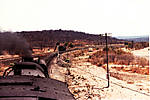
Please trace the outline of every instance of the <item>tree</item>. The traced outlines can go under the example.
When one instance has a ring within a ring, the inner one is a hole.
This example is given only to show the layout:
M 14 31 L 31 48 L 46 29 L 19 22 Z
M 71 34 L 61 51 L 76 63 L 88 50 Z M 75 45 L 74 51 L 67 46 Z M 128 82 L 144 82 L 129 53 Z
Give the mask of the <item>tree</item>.
M 72 43 L 71 42 L 68 46 L 68 47 L 73 48 L 74 47 Z

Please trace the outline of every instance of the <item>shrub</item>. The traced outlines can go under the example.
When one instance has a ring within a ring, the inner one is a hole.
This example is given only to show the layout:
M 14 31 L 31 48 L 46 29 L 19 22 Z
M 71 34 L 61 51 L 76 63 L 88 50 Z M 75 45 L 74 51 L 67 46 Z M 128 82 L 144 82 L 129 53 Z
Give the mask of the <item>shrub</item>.
M 132 63 L 134 61 L 134 57 L 131 53 L 127 53 L 123 51 L 120 49 L 115 50 L 111 49 L 110 50 L 108 54 L 108 57 L 109 63 L 122 64 L 128 65 Z M 99 51 L 97 52 L 90 57 L 90 59 L 94 59 L 90 61 L 93 63 L 96 63 L 96 60 L 98 64 L 106 64 L 107 62 L 106 55 L 105 51 Z

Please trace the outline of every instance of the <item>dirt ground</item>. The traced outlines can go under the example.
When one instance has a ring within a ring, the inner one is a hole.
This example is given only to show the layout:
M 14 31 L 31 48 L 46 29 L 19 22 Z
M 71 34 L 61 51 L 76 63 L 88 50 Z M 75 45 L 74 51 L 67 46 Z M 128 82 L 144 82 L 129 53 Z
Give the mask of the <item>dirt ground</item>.
M 108 86 L 108 82 L 106 76 L 106 71 L 101 67 L 99 67 L 95 65 L 93 65 L 87 60 L 89 57 L 93 52 L 88 52 L 84 54 L 84 55 L 72 58 L 71 63 L 68 64 L 68 66 L 60 67 L 61 64 L 58 63 L 66 63 L 62 61 L 57 62 L 56 58 L 53 62 L 53 64 L 49 70 L 50 74 L 51 72 L 50 77 L 61 81 L 67 82 L 68 86 L 69 89 L 76 99 L 77 100 L 149 100 L 150 96 L 150 84 L 149 75 L 140 75 L 136 73 L 120 72 L 115 70 L 111 70 L 110 72 L 115 74 L 110 76 L 110 84 L 109 88 L 105 88 Z

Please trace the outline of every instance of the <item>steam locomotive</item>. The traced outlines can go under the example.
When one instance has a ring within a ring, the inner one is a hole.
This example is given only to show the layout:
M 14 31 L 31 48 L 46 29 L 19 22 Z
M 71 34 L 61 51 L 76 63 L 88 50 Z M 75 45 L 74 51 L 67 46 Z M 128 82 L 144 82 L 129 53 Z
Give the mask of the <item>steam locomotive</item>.
M 67 84 L 63 82 L 49 78 L 48 72 L 48 68 L 45 62 L 44 61 L 39 59 L 35 60 L 32 58 L 22 58 L 24 59 L 20 62 L 15 63 L 14 66 L 7 68 L 4 73 L 0 78 L 0 100 L 75 100 L 73 96 L 70 92 L 67 87 Z

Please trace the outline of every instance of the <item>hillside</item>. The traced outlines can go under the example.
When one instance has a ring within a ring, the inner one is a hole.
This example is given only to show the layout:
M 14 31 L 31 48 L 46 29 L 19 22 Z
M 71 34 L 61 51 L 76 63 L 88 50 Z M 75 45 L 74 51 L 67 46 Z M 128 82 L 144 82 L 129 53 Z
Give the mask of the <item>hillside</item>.
M 82 32 L 80 32 L 69 30 L 64 30 L 58 29 L 60 30 L 51 30 L 35 31 L 28 31 L 16 32 L 16 34 L 20 36 L 25 38 L 32 46 L 51 46 L 53 47 L 56 43 L 57 42 L 75 42 L 73 41 L 86 42 L 88 44 L 100 44 L 105 43 L 105 37 L 103 36 L 100 37 L 99 35 L 90 34 Z M 120 41 L 121 40 L 112 37 L 108 37 L 109 43 L 119 43 Z

